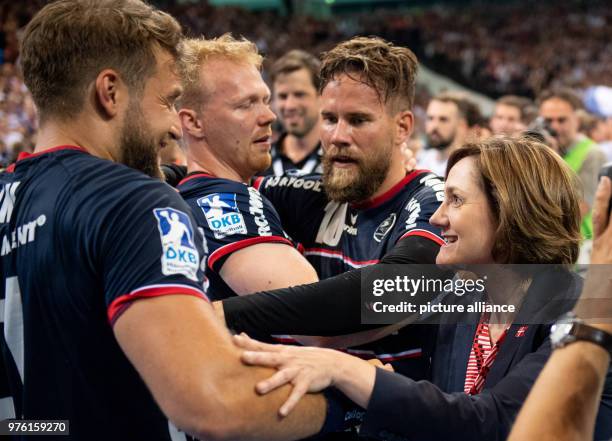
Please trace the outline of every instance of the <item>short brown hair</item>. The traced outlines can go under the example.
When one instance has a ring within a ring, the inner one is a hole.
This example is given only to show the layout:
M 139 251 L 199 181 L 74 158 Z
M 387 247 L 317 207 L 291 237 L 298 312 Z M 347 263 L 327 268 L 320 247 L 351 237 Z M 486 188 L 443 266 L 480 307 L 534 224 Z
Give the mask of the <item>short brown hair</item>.
M 550 89 L 546 90 L 539 95 L 537 101 L 538 106 L 541 106 L 542 103 L 548 100 L 555 98 L 562 100 L 566 102 L 575 110 L 584 109 L 583 103 L 581 99 L 575 91 L 569 88 L 562 87 L 558 88 Z
M 527 125 L 529 117 L 528 112 L 531 105 L 532 107 L 532 101 L 528 98 L 518 96 L 514 95 L 506 95 L 501 97 L 496 101 L 496 105 L 499 104 L 508 106 L 516 108 L 519 110 L 521 122 Z
M 252 42 L 243 38 L 239 40 L 234 38 L 229 32 L 220 37 L 212 39 L 200 38 L 184 39 L 180 46 L 179 70 L 184 90 L 180 102 L 180 106 L 198 109 L 205 97 L 200 78 L 202 65 L 208 60 L 215 58 L 229 59 L 238 63 L 244 63 L 251 64 L 259 70 L 261 69 L 263 58 L 259 53 L 256 45 Z
M 305 51 L 297 49 L 295 49 L 286 53 L 273 63 L 270 69 L 270 79 L 273 86 L 279 75 L 286 75 L 302 69 L 307 70 L 310 76 L 314 88 L 318 90 L 320 85 L 320 79 L 319 75 L 321 66 L 321 61 L 313 55 Z
M 326 85 L 336 77 L 341 74 L 361 76 L 359 80 L 376 90 L 383 104 L 390 104 L 398 110 L 408 110 L 412 108 L 414 100 L 416 78 L 418 67 L 418 61 L 413 52 L 407 48 L 398 46 L 377 37 L 356 37 L 339 44 L 331 50 L 323 54 L 320 76 L 321 80 L 319 91 L 322 92 Z
M 447 165 L 446 176 L 457 162 L 466 157 L 474 157 L 480 177 L 480 183 L 489 201 L 490 206 L 498 225 L 492 255 L 497 263 L 528 264 L 573 264 L 577 259 L 581 240 L 579 198 L 574 174 L 563 160 L 550 148 L 527 137 L 512 138 L 497 136 L 481 142 L 467 144 L 453 152 L 450 156 Z
M 22 41 L 21 58 L 25 83 L 29 89 L 38 108 L 42 120 L 50 116 L 66 120 L 80 112 L 84 103 L 85 91 L 101 70 L 111 68 L 118 71 L 128 86 L 139 94 L 144 88 L 144 80 L 153 73 L 156 66 L 155 48 L 160 47 L 176 56 L 176 48 L 182 36 L 181 27 L 174 18 L 138 0 L 60 0 L 47 5 L 38 12 L 26 27 Z
M 446 103 L 451 102 L 455 104 L 458 110 L 460 117 L 464 118 L 469 128 L 479 124 L 483 121 L 479 106 L 473 101 L 467 97 L 464 93 L 458 92 L 453 92 L 445 91 L 447 92 L 442 92 L 432 98 L 431 101 L 438 101 Z

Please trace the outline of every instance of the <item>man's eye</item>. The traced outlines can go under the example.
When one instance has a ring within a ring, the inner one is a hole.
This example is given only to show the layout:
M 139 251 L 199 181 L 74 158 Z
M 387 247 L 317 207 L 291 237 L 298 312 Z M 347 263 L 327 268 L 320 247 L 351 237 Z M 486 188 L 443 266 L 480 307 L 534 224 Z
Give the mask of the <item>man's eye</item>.
M 337 118 L 333 116 L 326 115 L 322 117 L 323 121 L 324 121 L 328 123 L 334 124 L 337 122 Z

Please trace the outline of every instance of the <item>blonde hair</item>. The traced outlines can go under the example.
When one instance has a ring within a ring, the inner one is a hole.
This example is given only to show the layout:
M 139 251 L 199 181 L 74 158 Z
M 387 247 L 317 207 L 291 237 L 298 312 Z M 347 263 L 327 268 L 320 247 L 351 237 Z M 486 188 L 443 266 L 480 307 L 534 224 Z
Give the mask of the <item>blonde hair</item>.
M 547 146 L 528 137 L 512 138 L 499 136 L 480 142 L 467 144 L 453 152 L 449 158 L 446 173 L 447 177 L 454 164 L 467 157 L 474 157 L 479 174 L 479 180 L 498 225 L 492 255 L 497 263 L 526 264 L 573 264 L 577 260 L 581 237 L 579 199 L 575 175 L 559 155 Z
M 204 85 L 200 82 L 201 69 L 204 64 L 212 59 L 224 59 L 240 63 L 244 63 L 252 65 L 259 70 L 261 70 L 263 59 L 254 43 L 244 38 L 236 39 L 229 32 L 220 37 L 212 39 L 200 38 L 194 38 L 184 39 L 180 45 L 179 70 L 183 87 L 183 93 L 179 106 L 198 109 L 205 98 Z

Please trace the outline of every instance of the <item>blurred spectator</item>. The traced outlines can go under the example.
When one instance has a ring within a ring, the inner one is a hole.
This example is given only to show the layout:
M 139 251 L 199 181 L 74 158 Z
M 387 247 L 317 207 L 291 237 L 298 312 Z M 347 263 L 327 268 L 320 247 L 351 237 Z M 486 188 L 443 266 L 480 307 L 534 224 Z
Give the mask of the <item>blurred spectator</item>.
M 529 117 L 528 110 L 532 103 L 528 98 L 511 95 L 507 95 L 500 98 L 496 101 L 494 112 L 490 122 L 491 129 L 494 135 L 504 134 L 509 135 L 515 135 L 525 130 L 528 124 L 527 119 Z
M 279 139 L 273 144 L 271 150 L 272 162 L 269 168 L 262 173 L 265 175 L 282 175 L 297 170 L 303 173 L 321 172 L 321 159 L 322 151 L 320 143 L 319 74 L 321 64 L 319 59 L 308 52 L 294 49 L 286 53 L 273 64 L 270 70 L 270 81 L 272 85 L 274 111 L 284 127 Z
M 418 167 L 428 169 L 441 176 L 445 175 L 447 159 L 452 152 L 462 146 L 470 136 L 470 129 L 480 121 L 480 112 L 475 104 L 465 97 L 456 93 L 444 92 L 431 99 L 427 108 L 425 126 L 427 145 L 417 158 Z
M 581 202 L 581 213 L 583 220 L 581 226 L 581 231 L 585 241 L 581 250 L 582 256 L 578 263 L 588 263 L 587 259 L 590 252 L 590 241 L 592 237 L 592 229 L 591 210 L 598 181 L 598 174 L 601 167 L 605 162 L 605 155 L 593 140 L 579 132 L 579 112 L 582 108 L 582 101 L 572 90 L 565 88 L 544 91 L 538 99 L 540 117 L 544 119 L 545 125 L 550 128 L 557 141 L 560 153 L 568 164 L 578 176 L 583 189 L 583 196 Z

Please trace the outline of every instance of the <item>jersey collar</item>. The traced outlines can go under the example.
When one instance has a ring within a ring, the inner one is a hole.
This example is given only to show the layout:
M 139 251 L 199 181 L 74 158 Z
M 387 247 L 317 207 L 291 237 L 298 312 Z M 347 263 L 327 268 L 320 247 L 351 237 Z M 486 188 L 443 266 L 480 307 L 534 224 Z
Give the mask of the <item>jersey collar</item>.
M 194 179 L 203 178 L 214 178 L 216 177 L 211 174 L 200 171 L 195 171 L 187 174 L 177 185 L 177 187 L 186 183 Z
M 390 189 L 386 192 L 378 196 L 359 203 L 351 204 L 351 207 L 358 209 L 369 209 L 377 207 L 381 205 L 391 199 L 395 196 L 407 185 L 414 179 L 418 176 L 431 172 L 428 170 L 414 170 L 409 173 L 400 181 Z

